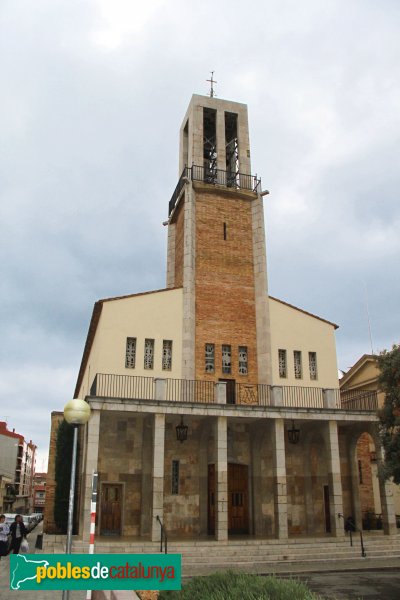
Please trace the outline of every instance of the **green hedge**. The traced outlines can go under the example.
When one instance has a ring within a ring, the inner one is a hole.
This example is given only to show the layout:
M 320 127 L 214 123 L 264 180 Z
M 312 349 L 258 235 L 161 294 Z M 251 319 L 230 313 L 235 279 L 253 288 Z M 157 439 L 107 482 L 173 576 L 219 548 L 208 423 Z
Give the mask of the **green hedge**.
M 266 577 L 230 571 L 211 574 L 206 577 L 197 577 L 185 584 L 181 591 L 161 591 L 158 600 L 318 600 L 319 596 L 314 595 L 303 583 L 290 579 L 279 579 L 273 576 Z

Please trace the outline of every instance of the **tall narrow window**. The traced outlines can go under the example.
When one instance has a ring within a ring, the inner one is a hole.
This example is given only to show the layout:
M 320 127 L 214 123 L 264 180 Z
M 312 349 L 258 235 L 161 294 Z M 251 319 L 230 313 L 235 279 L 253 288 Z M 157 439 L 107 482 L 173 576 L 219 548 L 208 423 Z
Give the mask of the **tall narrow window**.
M 247 347 L 243 346 L 239 346 L 239 374 L 243 375 L 247 375 L 248 373 L 248 354 Z
M 208 343 L 206 344 L 205 345 L 205 372 L 208 373 L 214 373 L 215 367 L 215 348 L 214 344 Z
M 144 356 L 144 369 L 153 369 L 154 365 L 154 339 L 145 339 Z
M 226 374 L 230 374 L 231 372 L 231 346 L 229 345 L 222 345 L 222 373 Z
M 204 181 L 208 183 L 216 183 L 217 179 L 217 155 L 216 132 L 216 110 L 208 108 L 203 108 L 203 149 L 204 171 Z
M 162 366 L 163 371 L 164 370 L 169 370 L 169 372 L 172 368 L 172 341 L 170 340 L 163 340 Z
M 309 352 L 309 365 L 310 379 L 313 380 L 317 380 L 317 365 L 316 352 Z
M 287 354 L 285 349 L 279 349 L 278 351 L 279 371 L 279 375 L 282 379 L 287 377 Z
M 362 465 L 362 461 L 360 460 L 356 461 L 358 462 L 359 482 L 361 484 L 363 484 L 363 476 Z
M 130 337 L 129 336 L 126 340 L 126 348 L 125 367 L 128 368 L 135 368 L 136 354 L 136 338 Z
M 172 463 L 172 468 L 171 489 L 171 493 L 175 495 L 179 494 L 179 460 L 173 460 Z
M 227 238 L 227 226 L 225 221 L 223 224 L 223 238 L 226 242 Z
M 294 353 L 294 370 L 295 378 L 297 379 L 301 379 L 302 377 L 302 366 L 301 351 L 295 350 Z
M 226 185 L 229 187 L 239 187 L 239 161 L 238 138 L 238 115 L 234 113 L 225 112 L 225 134 L 226 156 Z

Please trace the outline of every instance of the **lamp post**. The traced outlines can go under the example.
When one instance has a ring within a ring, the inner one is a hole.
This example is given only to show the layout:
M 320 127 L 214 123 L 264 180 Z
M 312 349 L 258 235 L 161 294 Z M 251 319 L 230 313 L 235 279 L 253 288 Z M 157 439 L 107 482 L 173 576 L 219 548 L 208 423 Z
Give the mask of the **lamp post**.
M 76 462 L 77 448 L 78 426 L 86 424 L 88 422 L 90 415 L 90 407 L 88 403 L 81 399 L 72 399 L 64 406 L 64 417 L 67 422 L 68 423 L 73 425 L 73 446 L 72 455 L 71 474 L 69 498 L 67 534 L 66 554 L 71 554 L 72 538 L 73 516 L 75 487 Z M 69 590 L 63 590 L 62 600 L 68 600 L 69 596 Z

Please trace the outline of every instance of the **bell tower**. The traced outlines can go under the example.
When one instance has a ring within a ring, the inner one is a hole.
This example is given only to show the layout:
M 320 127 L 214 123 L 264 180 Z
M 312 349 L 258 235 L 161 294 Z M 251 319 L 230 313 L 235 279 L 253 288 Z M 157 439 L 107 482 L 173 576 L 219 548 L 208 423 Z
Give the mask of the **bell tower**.
M 179 182 L 169 203 L 167 287 L 183 286 L 183 378 L 190 379 L 226 380 L 228 384 L 239 383 L 271 383 L 270 336 L 263 203 L 260 180 L 251 174 L 250 152 L 247 109 L 246 105 L 216 98 L 193 95 L 180 131 Z

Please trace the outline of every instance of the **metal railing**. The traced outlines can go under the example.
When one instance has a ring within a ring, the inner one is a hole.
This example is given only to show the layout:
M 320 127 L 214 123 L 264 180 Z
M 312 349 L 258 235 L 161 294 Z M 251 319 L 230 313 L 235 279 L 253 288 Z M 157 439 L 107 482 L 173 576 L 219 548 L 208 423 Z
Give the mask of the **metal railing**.
M 193 380 L 165 378 L 165 395 L 156 398 L 155 378 L 151 377 L 107 374 L 98 373 L 94 378 L 90 391 L 91 396 L 123 399 L 156 400 L 174 401 L 187 403 L 206 404 L 218 403 L 218 395 L 215 384 L 219 382 L 204 380 Z M 280 406 L 288 408 L 307 408 L 322 409 L 326 406 L 325 389 L 316 387 L 294 386 L 273 386 L 281 390 L 281 399 L 279 405 L 272 402 L 273 398 L 272 386 L 265 384 L 240 383 L 232 381 L 232 385 L 227 385 L 226 403 L 230 405 Z M 357 410 L 373 412 L 378 409 L 377 393 L 373 391 L 359 391 L 345 392 L 335 389 L 329 393 L 334 395 L 334 402 L 332 408 L 347 410 Z
M 190 180 L 215 185 L 226 187 L 231 189 L 246 190 L 258 193 L 261 189 L 261 179 L 254 175 L 234 172 L 215 168 L 196 165 L 192 165 L 192 167 L 185 167 L 183 170 L 176 187 L 169 202 L 169 210 L 168 215 L 170 215 L 174 209 L 177 201 L 185 183 Z
M 340 390 L 341 404 L 342 409 L 353 410 L 357 410 L 376 411 L 378 407 L 377 391 L 373 390 L 350 390 L 346 391 Z
M 360 541 L 361 555 L 363 558 L 366 557 L 366 552 L 364 544 L 363 535 L 362 530 L 357 528 L 353 518 L 349 516 L 346 520 L 342 513 L 338 513 L 338 519 L 343 518 L 345 531 L 349 533 L 350 541 L 350 546 L 353 546 L 353 532 L 355 533 L 358 531 L 360 535 Z
M 282 386 L 282 392 L 283 406 L 287 407 L 302 408 L 324 408 L 324 402 L 323 389 L 314 387 L 284 386 Z
M 101 397 L 112 397 L 121 399 L 138 399 L 153 400 L 155 397 L 155 389 L 154 378 L 150 377 L 107 374 L 97 374 L 94 379 L 93 383 L 90 390 L 90 395 Z
M 160 525 L 161 530 L 160 543 L 160 551 L 162 554 L 163 550 L 163 541 L 164 543 L 164 553 L 167 554 L 168 552 L 168 544 L 167 533 L 166 529 L 161 520 L 159 516 L 157 514 L 156 519 Z
M 202 403 L 214 403 L 214 391 L 215 385 L 213 381 L 197 380 L 171 379 L 166 379 L 166 400 L 171 401 Z

